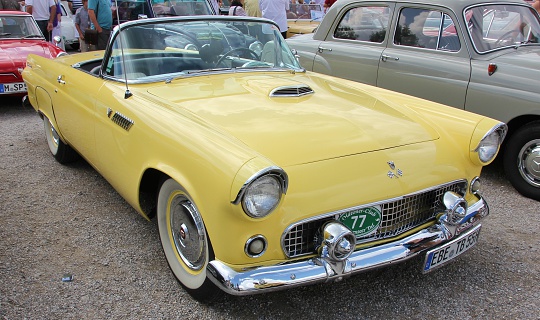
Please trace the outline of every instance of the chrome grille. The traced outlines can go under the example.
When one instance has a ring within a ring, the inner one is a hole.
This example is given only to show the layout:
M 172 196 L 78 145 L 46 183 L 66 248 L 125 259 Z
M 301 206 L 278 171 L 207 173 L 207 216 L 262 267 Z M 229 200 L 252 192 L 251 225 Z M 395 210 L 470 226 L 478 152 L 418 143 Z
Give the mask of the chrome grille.
M 285 253 L 288 257 L 296 257 L 315 253 L 314 242 L 314 238 L 317 231 L 325 222 L 337 219 L 339 215 L 356 210 L 377 205 L 381 207 L 382 211 L 382 220 L 376 232 L 365 237 L 357 238 L 357 243 L 362 243 L 394 237 L 425 223 L 435 218 L 436 215 L 444 209 L 442 202 L 442 197 L 446 191 L 453 191 L 463 195 L 467 186 L 466 181 L 461 180 L 400 197 L 381 202 L 369 204 L 334 213 L 325 214 L 313 219 L 305 220 L 290 226 L 285 233 L 282 242 L 282 246 Z

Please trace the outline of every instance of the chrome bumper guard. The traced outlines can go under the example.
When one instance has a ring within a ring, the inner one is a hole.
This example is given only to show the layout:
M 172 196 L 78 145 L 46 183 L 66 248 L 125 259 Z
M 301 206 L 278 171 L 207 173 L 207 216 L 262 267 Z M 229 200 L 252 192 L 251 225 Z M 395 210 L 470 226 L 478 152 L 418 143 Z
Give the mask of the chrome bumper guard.
M 335 261 L 323 255 L 303 260 L 271 266 L 265 266 L 239 271 L 234 270 L 218 260 L 211 261 L 207 267 L 207 276 L 221 289 L 230 295 L 247 295 L 280 290 L 317 283 L 336 282 L 354 274 L 398 263 L 409 259 L 452 240 L 464 237 L 467 230 L 479 224 L 481 220 L 489 214 L 489 208 L 483 198 L 479 197 L 479 201 L 466 209 L 466 214 L 460 216 L 457 220 L 451 209 L 443 212 L 436 224 L 421 230 L 407 237 L 388 243 L 355 251 L 346 259 L 342 261 Z

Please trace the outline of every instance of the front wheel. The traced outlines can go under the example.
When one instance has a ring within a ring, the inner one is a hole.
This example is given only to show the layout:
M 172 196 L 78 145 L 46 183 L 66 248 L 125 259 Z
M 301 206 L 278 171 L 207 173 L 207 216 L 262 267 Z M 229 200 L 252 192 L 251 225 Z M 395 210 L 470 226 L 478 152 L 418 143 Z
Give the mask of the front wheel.
M 206 277 L 206 268 L 210 259 L 213 259 L 213 254 L 202 218 L 196 206 L 182 186 L 172 179 L 168 179 L 161 186 L 158 197 L 157 214 L 159 232 L 163 250 L 170 268 L 175 276 L 187 292 L 198 301 L 207 303 L 215 299 L 220 290 Z
M 47 140 L 48 146 L 50 151 L 54 157 L 58 162 L 63 164 L 67 163 L 72 162 L 78 159 L 78 154 L 70 146 L 63 142 L 59 136 L 57 131 L 47 117 L 43 116 L 44 128 L 44 132 Z
M 506 143 L 506 149 L 504 153 L 503 162 L 505 173 L 508 179 L 518 192 L 527 197 L 540 201 L 540 120 L 526 125 L 515 132 Z

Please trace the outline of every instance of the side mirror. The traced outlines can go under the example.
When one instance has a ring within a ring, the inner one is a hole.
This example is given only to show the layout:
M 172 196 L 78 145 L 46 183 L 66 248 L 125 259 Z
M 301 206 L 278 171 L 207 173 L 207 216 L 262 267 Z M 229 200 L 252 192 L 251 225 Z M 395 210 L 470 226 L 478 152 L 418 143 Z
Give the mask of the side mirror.
M 60 43 L 62 42 L 62 38 L 60 36 L 56 36 L 54 37 L 53 38 L 54 44 L 59 47 L 60 47 Z

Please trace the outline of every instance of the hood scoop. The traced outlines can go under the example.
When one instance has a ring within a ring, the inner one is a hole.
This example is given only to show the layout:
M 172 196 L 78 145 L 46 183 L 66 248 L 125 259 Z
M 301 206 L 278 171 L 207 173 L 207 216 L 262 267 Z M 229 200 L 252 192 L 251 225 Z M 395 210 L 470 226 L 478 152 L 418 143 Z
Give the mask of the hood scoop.
M 303 85 L 293 85 L 283 86 L 276 88 L 271 91 L 269 96 L 272 97 L 298 97 L 314 93 L 314 90 L 310 87 L 306 85 L 302 84 Z

